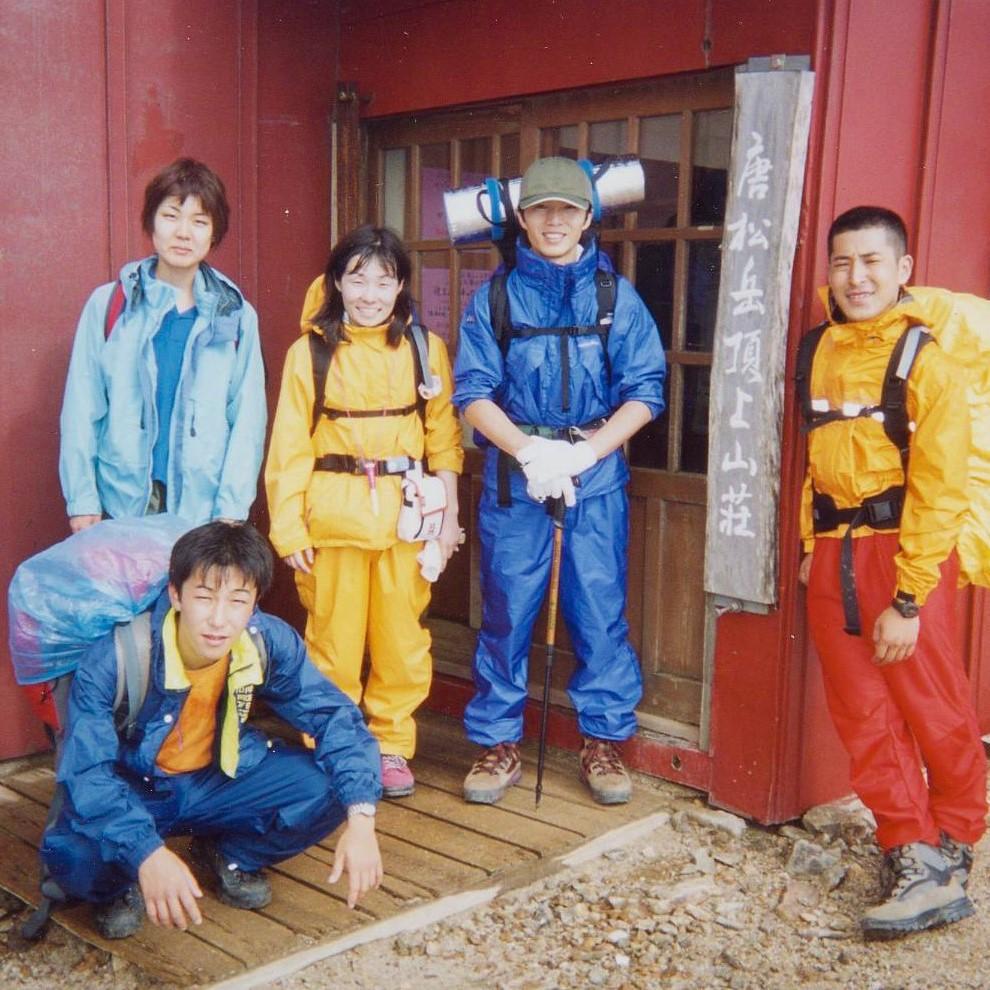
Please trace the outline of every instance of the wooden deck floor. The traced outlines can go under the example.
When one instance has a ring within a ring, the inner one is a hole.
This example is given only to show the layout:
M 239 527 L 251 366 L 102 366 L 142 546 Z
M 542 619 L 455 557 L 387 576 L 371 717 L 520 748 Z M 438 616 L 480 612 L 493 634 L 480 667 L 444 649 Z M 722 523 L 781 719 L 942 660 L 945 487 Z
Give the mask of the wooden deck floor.
M 274 896 L 271 905 L 258 913 L 229 909 L 208 892 L 201 903 L 205 922 L 186 933 L 163 930 L 147 924 L 132 938 L 111 943 L 102 940 L 91 926 L 89 906 L 78 905 L 56 912 L 55 919 L 78 936 L 117 955 L 158 978 L 182 987 L 210 984 L 242 974 L 450 894 L 485 887 L 518 885 L 551 868 L 559 857 L 599 835 L 661 809 L 663 797 L 649 788 L 638 787 L 630 804 L 606 809 L 595 805 L 576 776 L 576 762 L 572 754 L 550 753 L 540 808 L 534 809 L 535 745 L 524 745 L 525 779 L 495 808 L 464 803 L 460 784 L 476 750 L 465 741 L 459 724 L 429 713 L 420 718 L 419 754 L 412 764 L 418 781 L 415 796 L 379 806 L 378 833 L 385 866 L 385 882 L 351 911 L 345 905 L 345 880 L 331 888 L 326 884 L 336 835 L 270 870 Z M 3 778 L 0 789 L 0 886 L 33 905 L 38 897 L 37 847 L 54 781 L 50 767 L 35 767 Z M 168 841 L 181 855 L 188 840 Z

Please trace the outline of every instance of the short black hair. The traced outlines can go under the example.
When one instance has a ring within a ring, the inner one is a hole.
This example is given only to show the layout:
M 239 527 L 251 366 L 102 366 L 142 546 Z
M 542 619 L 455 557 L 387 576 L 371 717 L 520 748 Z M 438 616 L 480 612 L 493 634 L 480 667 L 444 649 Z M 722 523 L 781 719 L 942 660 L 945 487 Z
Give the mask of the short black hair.
M 396 347 L 402 339 L 413 312 L 413 301 L 411 291 L 411 260 L 401 238 L 389 228 L 362 225 L 343 237 L 332 249 L 324 273 L 324 304 L 311 322 L 322 330 L 331 346 L 348 339 L 343 326 L 345 314 L 341 295 L 336 286 L 354 262 L 354 269 L 359 270 L 372 260 L 376 260 L 386 272 L 403 284 L 395 301 L 387 336 L 388 345 Z
M 178 592 L 192 575 L 198 572 L 207 573 L 215 569 L 225 576 L 229 569 L 235 568 L 256 588 L 259 600 L 268 591 L 273 581 L 274 563 L 273 552 L 267 540 L 251 524 L 214 521 L 191 529 L 177 541 L 172 550 L 169 568 L 169 582 Z
M 211 246 L 216 247 L 221 243 L 228 229 L 230 210 L 224 185 L 219 176 L 205 164 L 190 158 L 180 158 L 161 170 L 149 183 L 145 190 L 144 201 L 141 218 L 143 230 L 149 237 L 153 237 L 155 216 L 162 202 L 170 196 L 175 196 L 183 203 L 188 196 L 198 196 L 204 210 L 210 217 L 213 225 Z
M 899 258 L 908 253 L 908 239 L 906 227 L 900 215 L 887 208 L 875 206 L 858 206 L 844 212 L 834 219 L 829 229 L 827 243 L 829 256 L 832 256 L 834 238 L 843 233 L 877 227 L 884 229 Z

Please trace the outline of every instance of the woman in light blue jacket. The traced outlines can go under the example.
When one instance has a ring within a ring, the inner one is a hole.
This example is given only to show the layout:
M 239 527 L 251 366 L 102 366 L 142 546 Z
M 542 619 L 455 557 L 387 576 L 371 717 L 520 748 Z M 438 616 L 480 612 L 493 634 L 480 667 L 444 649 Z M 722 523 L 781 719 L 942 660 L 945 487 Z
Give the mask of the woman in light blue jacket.
M 204 262 L 227 231 L 229 209 L 222 180 L 206 166 L 190 159 L 179 159 L 152 179 L 146 190 L 141 224 L 154 245 L 155 255 L 124 266 L 117 281 L 97 288 L 84 307 L 76 333 L 61 412 L 60 478 L 72 532 L 109 517 L 137 516 L 166 510 L 198 523 L 215 518 L 245 520 L 254 499 L 263 452 L 267 411 L 256 313 L 234 283 Z

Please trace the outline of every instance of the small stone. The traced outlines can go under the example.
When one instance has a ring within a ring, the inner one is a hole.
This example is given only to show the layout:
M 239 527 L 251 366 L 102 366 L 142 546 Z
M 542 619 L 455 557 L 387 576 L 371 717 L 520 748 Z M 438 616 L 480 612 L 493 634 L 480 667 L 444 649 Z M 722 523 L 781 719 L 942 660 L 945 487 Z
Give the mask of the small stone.
M 692 857 L 694 864 L 700 873 L 708 875 L 714 875 L 717 869 L 715 861 L 708 849 L 700 847 L 692 850 Z
M 436 957 L 440 955 L 442 951 L 442 948 L 439 942 L 435 941 L 430 941 L 426 943 L 425 950 L 425 954 L 429 957 Z
M 805 829 L 786 824 L 778 828 L 778 833 L 782 836 L 789 839 L 793 842 L 801 840 L 808 841 L 812 841 L 812 835 Z
M 725 811 L 705 807 L 689 808 L 685 813 L 690 820 L 698 824 L 726 832 L 736 838 L 740 838 L 747 831 L 747 825 L 744 819 Z
M 810 908 L 816 908 L 820 901 L 821 892 L 817 885 L 807 881 L 790 878 L 779 903 L 777 909 L 782 916 L 791 920 L 798 920 Z
M 839 863 L 839 855 L 823 848 L 815 843 L 799 839 L 794 845 L 787 863 L 785 869 L 790 876 L 819 875 Z
M 612 944 L 617 945 L 625 944 L 630 938 L 628 930 L 622 929 L 616 929 L 609 932 L 606 936 L 606 940 Z
M 614 957 L 615 966 L 621 969 L 628 969 L 630 965 L 631 960 L 628 955 L 621 953 L 617 953 Z
M 608 978 L 606 971 L 601 966 L 595 966 L 587 973 L 587 979 L 590 984 L 596 986 L 601 986 L 605 984 Z
M 715 915 L 713 920 L 717 924 L 724 928 L 736 931 L 740 931 L 744 930 L 744 925 L 739 922 L 727 917 L 723 915 Z
M 842 883 L 846 876 L 849 868 L 840 862 L 826 869 L 823 875 L 827 886 L 829 890 L 834 890 Z
M 802 937 L 812 939 L 847 939 L 852 937 L 853 933 L 849 931 L 842 931 L 830 928 L 812 927 L 814 928 L 799 929 L 798 934 Z
M 720 864 L 732 867 L 738 866 L 742 862 L 743 854 L 738 851 L 725 850 L 723 851 L 717 851 L 713 853 L 714 860 Z

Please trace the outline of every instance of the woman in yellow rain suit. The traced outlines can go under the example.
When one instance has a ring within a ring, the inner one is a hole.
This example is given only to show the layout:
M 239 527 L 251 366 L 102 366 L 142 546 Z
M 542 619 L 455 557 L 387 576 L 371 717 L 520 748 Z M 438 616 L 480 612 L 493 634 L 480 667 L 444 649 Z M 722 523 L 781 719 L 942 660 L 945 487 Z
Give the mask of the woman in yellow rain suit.
M 428 694 L 431 677 L 430 634 L 419 621 L 429 602 L 430 587 L 416 558 L 425 545 L 400 541 L 396 533 L 404 473 L 419 464 L 442 479 L 447 505 L 437 545 L 441 567 L 456 549 L 459 535 L 456 481 L 463 464 L 460 426 L 451 403 L 452 375 L 444 342 L 428 334 L 428 374 L 418 386 L 415 342 L 411 333 L 410 260 L 399 238 L 391 230 L 363 226 L 345 237 L 331 252 L 324 275 L 311 285 L 302 317 L 303 335 L 287 352 L 265 475 L 271 519 L 271 539 L 278 553 L 294 570 L 301 601 L 307 610 L 306 641 L 311 657 L 324 674 L 364 709 L 381 750 L 383 793 L 395 797 L 411 794 L 415 783 L 406 762 L 415 752 L 415 710 Z M 331 350 L 322 400 L 315 402 L 314 357 L 323 347 Z M 370 672 L 362 688 L 361 673 L 366 645 L 370 655 Z

